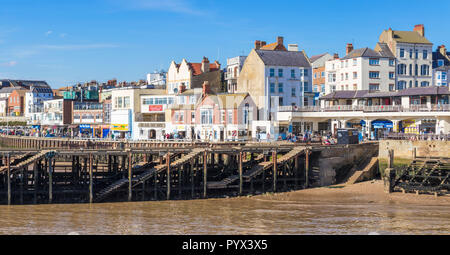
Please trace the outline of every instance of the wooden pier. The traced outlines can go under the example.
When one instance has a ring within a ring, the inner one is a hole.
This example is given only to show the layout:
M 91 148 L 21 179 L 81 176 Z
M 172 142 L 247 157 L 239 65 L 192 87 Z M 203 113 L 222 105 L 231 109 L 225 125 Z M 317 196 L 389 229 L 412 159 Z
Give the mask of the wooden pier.
M 327 146 L 309 146 L 290 143 L 212 143 L 138 142 L 130 143 L 106 141 L 82 141 L 59 139 L 45 139 L 9 137 L 2 136 L 0 140 L 4 149 L 0 151 L 0 204 L 81 203 L 93 203 L 123 201 L 136 201 L 190 199 L 198 199 L 214 197 L 239 196 L 304 189 L 316 185 L 319 177 L 318 168 L 318 159 L 322 151 L 342 151 L 345 146 L 331 148 Z

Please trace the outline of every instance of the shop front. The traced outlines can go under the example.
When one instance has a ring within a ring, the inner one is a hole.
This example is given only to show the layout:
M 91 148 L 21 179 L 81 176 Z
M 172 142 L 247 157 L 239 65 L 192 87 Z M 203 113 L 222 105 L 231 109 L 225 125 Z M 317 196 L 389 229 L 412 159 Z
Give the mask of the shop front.
M 436 129 L 437 121 L 432 119 L 423 119 L 420 124 L 419 127 L 419 132 L 422 134 L 434 134 L 436 133 Z
M 376 121 L 372 121 L 372 127 L 371 138 L 377 140 L 378 140 L 381 138 L 382 138 L 393 130 L 393 122 L 388 120 L 374 120 Z
M 416 120 L 404 120 L 399 123 L 399 129 L 402 133 L 409 134 L 419 134 L 419 126 L 417 122 L 416 124 Z
M 129 129 L 129 125 L 127 124 L 112 124 L 111 126 L 111 130 L 113 133 L 114 138 L 123 139 L 131 137 L 131 133 Z

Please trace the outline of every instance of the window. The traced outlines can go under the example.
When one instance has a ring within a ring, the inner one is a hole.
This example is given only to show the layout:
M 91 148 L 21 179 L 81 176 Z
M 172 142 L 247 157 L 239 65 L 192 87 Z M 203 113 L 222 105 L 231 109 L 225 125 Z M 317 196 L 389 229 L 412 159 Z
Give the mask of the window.
M 395 73 L 394 72 L 390 72 L 389 75 L 389 79 L 394 79 L 395 77 Z
M 331 82 L 336 82 L 336 74 L 335 73 L 333 74 L 330 73 L 328 76 L 328 81 Z
M 418 55 L 418 50 L 416 48 L 415 53 L 415 58 L 418 59 L 419 58 Z
M 353 72 L 353 79 L 357 79 L 358 75 L 357 76 L 357 72 Z
M 270 91 L 271 93 L 275 93 L 275 83 L 270 83 Z
M 270 71 L 270 77 L 274 77 L 275 75 L 275 69 L 271 68 Z
M 278 69 L 278 75 L 279 77 L 283 77 L 283 69 Z
M 308 76 L 309 74 L 308 69 L 304 69 L 304 76 Z
M 403 58 L 405 57 L 405 54 L 404 49 L 400 49 L 400 57 Z
M 438 61 L 438 66 L 443 66 L 444 64 L 444 60 L 440 59 Z
M 278 86 L 278 91 L 279 93 L 283 93 L 283 83 L 279 83 Z
M 201 110 L 201 124 L 212 124 L 212 110 L 208 109 L 204 109 L 206 110 Z
M 399 64 L 398 67 L 398 74 L 402 75 L 406 74 L 406 65 L 404 64 Z
M 357 64 L 357 59 L 353 59 L 353 66 L 356 66 Z
M 191 122 L 194 123 L 195 123 L 195 112 L 191 112 Z
M 304 82 L 304 92 L 309 92 L 309 86 L 308 82 Z
M 399 81 L 397 84 L 397 90 L 401 90 L 406 89 L 406 81 Z
M 348 80 L 349 76 L 349 74 L 347 72 L 345 75 L 345 80 Z
M 369 84 L 369 90 L 372 91 L 379 91 L 379 84 Z
M 423 50 L 423 59 L 428 59 L 428 54 L 427 50 Z
M 395 85 L 393 84 L 389 84 L 389 91 L 394 91 L 395 87 Z
M 413 68 L 411 63 L 409 66 L 409 75 L 412 76 Z
M 291 90 L 291 95 L 292 97 L 296 97 L 296 90 L 294 86 Z
M 413 86 L 413 85 L 412 81 L 409 81 L 409 88 L 412 88 Z
M 322 72 L 321 75 L 321 77 L 325 77 L 325 72 Z
M 369 78 L 374 79 L 379 79 L 379 72 L 371 71 L 369 73 Z
M 308 98 L 306 97 L 305 96 L 303 102 L 304 100 L 304 106 L 308 106 L 309 104 Z
M 410 49 L 409 54 L 409 58 L 413 58 L 413 51 L 414 50 Z
M 283 106 L 283 97 L 279 97 L 279 106 Z
M 447 78 L 447 73 L 446 72 L 442 72 L 442 78 L 441 76 L 442 80 L 446 80 Z
M 429 66 L 427 65 L 421 65 L 421 75 L 424 76 L 428 76 L 429 74 Z
M 415 76 L 419 75 L 418 74 L 418 64 L 416 64 L 415 67 Z
M 234 111 L 230 110 L 228 112 L 228 118 L 227 118 L 228 120 L 228 124 L 232 124 L 233 122 L 233 112 Z
M 321 84 L 321 92 L 325 92 L 325 85 L 323 84 Z
M 357 84 L 353 84 L 353 90 L 355 90 L 356 92 L 357 88 Z
M 295 79 L 295 71 L 293 68 L 291 71 L 291 78 L 294 79 Z
M 379 65 L 379 59 L 370 59 L 369 62 L 370 65 Z
M 122 97 L 118 97 L 118 107 L 116 108 L 123 108 L 123 98 Z
M 389 66 L 394 66 L 395 62 L 395 60 L 394 59 L 390 59 L 389 62 Z
M 348 60 L 346 60 L 345 63 L 345 67 L 348 67 Z
M 223 111 L 222 109 L 221 114 L 221 123 L 225 123 L 225 114 L 226 114 L 224 109 Z
M 128 96 L 126 97 L 124 97 L 124 108 L 129 108 L 130 106 L 130 97 Z
M 424 81 L 422 82 L 421 83 L 421 87 L 428 87 L 429 86 L 429 82 L 425 81 Z
M 319 88 L 316 84 L 313 89 L 315 93 L 316 92 L 319 92 Z M 295 90 L 295 89 L 294 88 L 294 90 Z

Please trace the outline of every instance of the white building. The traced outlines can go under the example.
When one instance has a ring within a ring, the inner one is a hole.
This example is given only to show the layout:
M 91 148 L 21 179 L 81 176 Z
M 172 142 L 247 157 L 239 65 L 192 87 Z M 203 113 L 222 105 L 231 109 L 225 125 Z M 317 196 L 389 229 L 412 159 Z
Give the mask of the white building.
M 34 87 L 32 86 L 29 91 L 25 93 L 25 106 L 24 115 L 27 119 L 28 125 L 40 125 L 41 120 L 44 109 L 44 101 L 53 99 L 53 93 L 50 87 Z
M 378 41 L 387 45 L 396 58 L 397 72 L 396 71 L 397 79 L 396 78 L 397 83 L 396 90 L 401 90 L 406 88 L 419 87 L 426 87 L 432 85 L 432 50 L 433 44 L 425 38 L 425 30 L 424 25 L 416 25 L 413 31 L 395 31 L 391 29 L 383 31 Z
M 159 71 L 161 72 L 156 72 L 147 74 L 147 85 L 152 85 L 156 87 L 166 86 L 166 79 L 167 73 L 163 71 Z
M 393 91 L 395 88 L 395 56 L 392 54 L 387 46 L 379 43 L 377 46 L 380 50 L 376 51 L 369 48 L 363 48 L 354 50 L 351 44 L 347 44 L 347 55 L 340 59 L 335 59 L 327 61 L 325 65 L 326 78 L 325 95 L 335 91 L 353 90 L 386 91 Z
M 235 93 L 235 92 L 237 88 L 237 80 L 244 64 L 245 60 L 248 57 L 244 56 L 240 56 L 236 57 L 227 59 L 227 64 L 225 80 L 227 81 L 227 89 L 228 93 Z
M 260 41 L 255 42 L 255 48 L 250 53 L 245 62 L 239 77 L 238 82 L 237 93 L 249 93 L 258 108 L 257 115 L 257 119 L 253 121 L 252 130 L 253 137 L 256 137 L 256 133 L 267 134 L 272 138 L 279 133 L 285 133 L 279 127 L 276 114 L 279 106 L 293 106 L 300 107 L 313 105 L 314 95 L 312 92 L 312 69 L 309 60 L 304 51 L 297 51 L 293 46 L 289 52 L 283 45 L 283 37 L 278 37 L 276 43 L 262 46 Z

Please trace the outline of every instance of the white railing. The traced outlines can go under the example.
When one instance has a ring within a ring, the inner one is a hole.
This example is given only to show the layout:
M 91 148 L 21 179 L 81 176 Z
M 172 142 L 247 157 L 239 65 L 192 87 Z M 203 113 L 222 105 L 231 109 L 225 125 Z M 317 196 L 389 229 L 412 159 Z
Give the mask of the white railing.
M 349 105 L 339 105 L 323 107 L 317 106 L 298 107 L 294 106 L 280 106 L 278 109 L 279 112 L 321 112 L 344 111 L 351 111 L 374 112 L 441 112 L 450 111 L 450 104 L 445 104 L 443 105 L 409 105 L 408 107 L 392 105 L 359 106 Z

